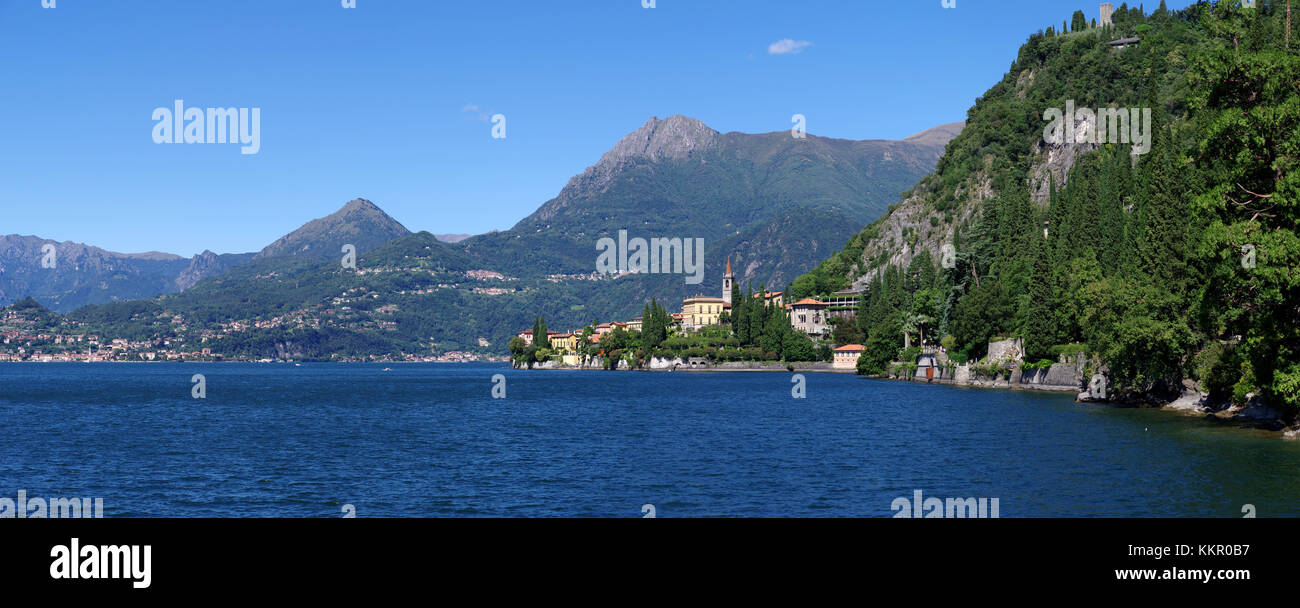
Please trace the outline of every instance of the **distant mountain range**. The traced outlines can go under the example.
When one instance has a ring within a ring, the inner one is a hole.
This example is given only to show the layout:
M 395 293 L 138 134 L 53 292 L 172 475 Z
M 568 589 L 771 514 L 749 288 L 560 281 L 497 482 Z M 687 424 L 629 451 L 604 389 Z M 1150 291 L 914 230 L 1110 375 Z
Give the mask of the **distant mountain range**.
M 741 282 L 781 287 L 831 254 L 862 226 L 880 216 L 906 190 L 931 171 L 962 123 L 941 126 L 901 141 L 854 141 L 813 136 L 797 139 L 788 132 L 763 134 L 719 133 L 698 120 L 677 116 L 647 121 L 566 186 L 558 195 L 509 230 L 475 236 L 414 234 L 369 201 L 357 198 L 330 216 L 314 220 L 255 254 L 216 255 L 208 251 L 189 260 L 166 254 L 123 255 L 71 244 L 58 244 L 60 265 L 54 273 L 39 266 L 41 238 L 2 236 L 0 251 L 0 305 L 29 295 L 60 313 L 84 305 L 172 294 L 150 303 L 170 313 L 201 313 L 205 324 L 254 319 L 291 311 L 319 313 L 335 304 L 344 288 L 372 294 L 362 309 L 388 302 L 414 315 L 381 334 L 395 349 L 476 350 L 501 341 L 542 313 L 557 327 L 635 316 L 652 296 L 670 304 L 696 292 L 718 294 L 723 264 L 730 258 Z M 597 239 L 616 236 L 621 229 L 633 237 L 703 238 L 705 243 L 705 283 L 688 286 L 680 275 L 636 275 L 615 280 L 593 280 Z M 357 246 L 362 270 L 386 266 L 383 273 L 342 276 L 339 261 L 344 243 Z M 124 322 L 121 312 L 139 307 L 84 310 L 84 317 Z M 398 298 L 394 292 L 422 292 L 422 298 Z M 22 247 L 6 245 L 15 239 L 27 239 Z M 438 285 L 426 284 L 437 274 Z
M 118 253 L 79 243 L 58 242 L 33 236 L 0 235 L 0 305 L 12 303 L 26 296 L 32 296 L 54 311 L 66 312 L 88 304 L 153 297 L 159 294 L 176 292 L 189 287 L 204 277 L 219 274 L 251 258 L 253 254 L 236 254 L 218 255 L 208 251 L 189 259 L 172 254 L 153 252 L 134 254 Z M 47 258 L 46 245 L 53 246 L 53 255 Z M 49 268 L 41 265 L 48 259 Z
M 33 236 L 0 235 L 0 307 L 29 295 L 53 311 L 68 312 L 85 305 L 147 298 L 186 290 L 206 277 L 217 276 L 253 259 L 288 256 L 298 256 L 318 260 L 340 256 L 342 244 L 351 243 L 363 252 L 412 233 L 368 201 L 357 199 L 330 216 L 311 221 L 256 253 L 218 254 L 207 250 L 189 259 L 177 255 L 156 252 L 123 254 L 73 242 L 58 242 Z M 43 266 L 46 244 L 55 247 L 51 267 Z

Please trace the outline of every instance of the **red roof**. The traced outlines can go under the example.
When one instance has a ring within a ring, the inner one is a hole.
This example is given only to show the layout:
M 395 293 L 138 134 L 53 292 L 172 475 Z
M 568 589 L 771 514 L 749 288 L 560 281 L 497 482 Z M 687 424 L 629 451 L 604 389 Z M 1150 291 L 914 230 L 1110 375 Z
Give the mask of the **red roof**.
M 834 352 L 858 352 L 866 350 L 863 345 L 855 344 L 851 344 L 836 348 Z
M 811 298 L 806 298 L 795 303 L 791 306 L 828 306 L 827 304 Z

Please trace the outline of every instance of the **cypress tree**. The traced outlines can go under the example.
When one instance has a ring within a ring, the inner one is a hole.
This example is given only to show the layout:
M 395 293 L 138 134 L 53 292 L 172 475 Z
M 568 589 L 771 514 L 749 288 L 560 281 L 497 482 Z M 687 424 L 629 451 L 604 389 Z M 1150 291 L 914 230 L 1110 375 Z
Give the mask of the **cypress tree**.
M 1034 259 L 1024 340 L 1027 359 L 1034 360 L 1045 358 L 1050 354 L 1050 348 L 1058 342 L 1057 304 L 1053 282 L 1053 269 L 1050 262 L 1047 244 L 1044 242 L 1038 246 Z
M 1175 165 L 1175 154 L 1172 137 L 1162 108 L 1158 106 L 1153 122 L 1154 138 L 1153 149 L 1145 163 L 1146 200 L 1140 210 L 1139 223 L 1139 240 L 1136 251 L 1139 270 L 1166 290 L 1179 292 L 1182 284 L 1186 253 L 1185 246 L 1187 222 L 1185 207 L 1182 200 L 1183 190 Z

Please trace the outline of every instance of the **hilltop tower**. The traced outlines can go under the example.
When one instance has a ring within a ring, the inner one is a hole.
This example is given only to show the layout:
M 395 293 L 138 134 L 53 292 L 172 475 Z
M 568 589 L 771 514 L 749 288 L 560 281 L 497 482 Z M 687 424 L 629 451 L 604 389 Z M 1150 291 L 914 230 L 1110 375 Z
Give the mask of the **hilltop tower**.
M 734 280 L 734 275 L 731 268 L 730 258 L 728 258 L 722 284 L 722 299 L 728 304 L 732 304 L 732 298 L 731 293 Z
M 1113 25 L 1113 19 L 1114 7 L 1113 3 L 1106 2 L 1100 4 L 1100 16 L 1099 25 L 1104 27 Z

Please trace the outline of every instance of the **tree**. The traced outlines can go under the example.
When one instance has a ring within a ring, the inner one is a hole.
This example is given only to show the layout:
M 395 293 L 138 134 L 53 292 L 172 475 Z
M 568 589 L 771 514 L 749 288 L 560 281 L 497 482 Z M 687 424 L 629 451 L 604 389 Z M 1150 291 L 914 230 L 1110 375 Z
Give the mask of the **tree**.
M 787 361 L 800 362 L 817 361 L 820 357 L 816 347 L 806 335 L 793 330 L 786 332 L 782 348 L 783 359 Z
M 763 304 L 760 308 L 763 312 L 765 317 L 762 335 L 759 341 L 759 346 L 766 352 L 781 354 L 786 333 L 791 329 L 788 318 L 783 311 L 776 311 Z
M 1159 112 L 1152 128 L 1156 131 L 1154 146 L 1144 163 L 1146 187 L 1146 200 L 1139 206 L 1136 230 L 1140 236 L 1136 252 L 1139 271 L 1169 291 L 1181 292 L 1185 279 L 1185 246 L 1187 223 L 1187 207 L 1182 199 L 1185 189 L 1178 179 L 1172 140 L 1168 127 L 1164 126 L 1163 112 Z
M 527 346 L 526 342 L 521 338 L 517 336 L 511 339 L 508 344 L 509 351 L 511 352 L 512 360 L 517 364 L 527 364 L 524 356 Z
M 1079 32 L 1087 29 L 1088 25 L 1087 19 L 1085 13 L 1079 10 L 1073 14 L 1071 24 L 1070 30 L 1074 32 Z
M 836 346 L 841 346 L 851 344 L 860 344 L 864 339 L 864 335 L 855 323 L 842 319 L 832 319 L 832 339 Z
M 550 349 L 550 342 L 546 323 L 544 317 L 537 316 L 533 328 L 533 345 L 538 349 Z
M 974 358 L 982 357 L 987 351 L 987 344 L 990 338 L 1007 330 L 1006 323 L 1012 318 L 1013 304 L 1000 283 L 990 282 L 980 287 L 976 287 L 959 303 L 950 327 L 952 333 L 964 351 Z
M 901 331 L 901 325 L 898 321 L 896 314 L 890 316 L 889 320 L 879 325 L 866 340 L 864 344 L 864 349 L 856 365 L 857 373 L 865 375 L 875 375 L 884 373 L 888 365 L 898 354 L 902 346 Z
M 1210 186 L 1196 200 L 1196 208 L 1210 218 L 1199 240 L 1196 257 L 1207 278 L 1198 312 L 1200 326 L 1215 336 L 1242 335 L 1243 369 L 1240 394 L 1257 388 L 1267 400 L 1286 409 L 1294 417 L 1300 410 L 1300 328 L 1294 320 L 1300 315 L 1300 246 L 1300 146 L 1300 91 L 1296 89 L 1294 74 L 1300 73 L 1300 57 L 1274 46 L 1238 57 L 1223 50 L 1213 51 L 1198 59 L 1196 77 L 1200 85 L 1192 106 L 1205 126 L 1198 139 L 1197 164 L 1204 168 Z M 1212 30 L 1221 37 L 1236 36 L 1237 29 L 1217 23 L 1234 20 L 1233 12 L 1202 17 L 1216 22 Z
M 612 330 L 603 335 L 600 343 L 605 357 L 605 366 L 607 370 L 614 370 L 621 359 L 624 350 L 630 346 L 631 341 L 628 332 L 621 327 L 616 325 Z
M 1039 360 L 1045 358 L 1050 354 L 1050 349 L 1059 339 L 1058 308 L 1053 281 L 1054 273 L 1044 244 L 1035 257 L 1029 295 L 1030 301 L 1024 335 L 1024 342 L 1027 360 Z
M 646 304 L 643 309 L 642 326 L 642 344 L 645 349 L 649 350 L 659 347 L 667 337 L 667 328 L 671 323 L 671 318 L 664 307 L 658 304 L 656 299 L 652 298 L 651 302 Z

